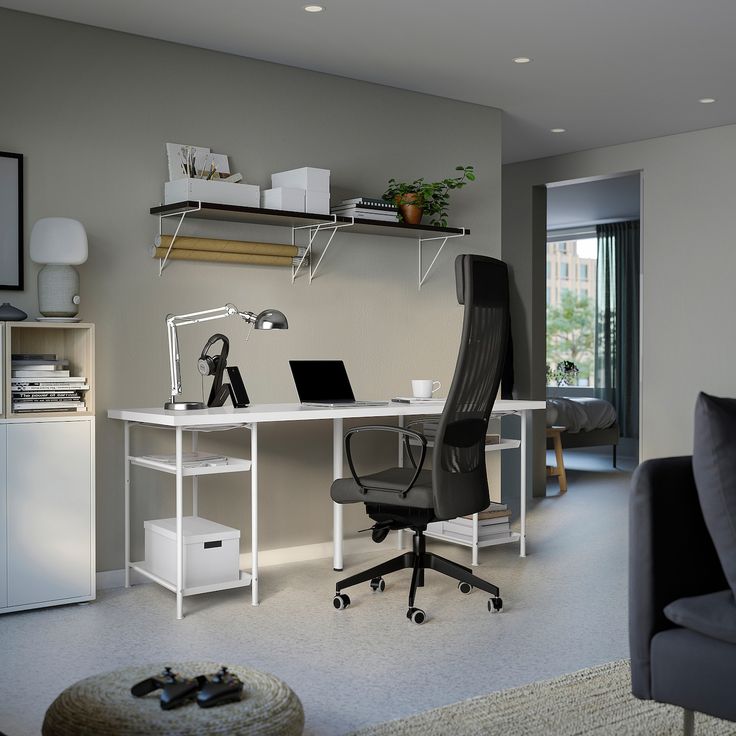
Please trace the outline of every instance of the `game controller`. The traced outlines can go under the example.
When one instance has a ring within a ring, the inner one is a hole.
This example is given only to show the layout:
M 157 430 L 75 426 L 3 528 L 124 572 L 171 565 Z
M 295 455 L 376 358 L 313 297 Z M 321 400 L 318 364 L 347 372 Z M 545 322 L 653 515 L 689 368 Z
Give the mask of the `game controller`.
M 142 697 L 156 690 L 161 689 L 160 700 L 160 707 L 164 710 L 171 710 L 195 698 L 198 691 L 207 681 L 207 677 L 201 676 L 194 678 L 184 678 L 173 672 L 170 667 L 165 667 L 164 671 L 158 676 L 148 678 L 134 685 L 131 689 L 131 694 L 137 697 Z
M 206 678 L 197 695 L 197 702 L 200 707 L 207 708 L 227 703 L 240 701 L 243 689 L 243 682 L 235 675 L 229 672 L 227 668 L 223 666 L 220 670 L 209 679 Z

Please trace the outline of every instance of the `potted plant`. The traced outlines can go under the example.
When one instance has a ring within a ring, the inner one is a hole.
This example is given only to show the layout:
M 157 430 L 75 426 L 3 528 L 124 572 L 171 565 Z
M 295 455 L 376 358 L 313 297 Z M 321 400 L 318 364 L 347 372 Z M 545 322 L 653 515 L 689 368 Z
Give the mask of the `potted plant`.
M 434 182 L 426 182 L 423 177 L 412 182 L 398 182 L 393 178 L 389 180 L 387 189 L 383 195 L 383 199 L 397 205 L 399 210 L 398 217 L 399 221 L 409 224 L 416 225 L 420 223 L 424 214 L 432 216 L 431 224 L 434 226 L 447 227 L 447 222 L 450 191 L 464 187 L 469 182 L 475 180 L 475 173 L 472 165 L 456 167 L 456 171 L 461 172 L 457 176 Z

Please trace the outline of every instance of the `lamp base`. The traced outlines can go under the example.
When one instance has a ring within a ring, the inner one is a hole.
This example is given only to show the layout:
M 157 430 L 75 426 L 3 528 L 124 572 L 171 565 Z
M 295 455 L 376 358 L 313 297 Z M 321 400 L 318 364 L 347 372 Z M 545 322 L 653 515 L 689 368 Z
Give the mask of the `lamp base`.
M 172 401 L 167 401 L 164 406 L 164 410 L 188 411 L 199 410 L 203 410 L 207 408 L 203 402 L 198 402 L 184 401 L 180 402 Z

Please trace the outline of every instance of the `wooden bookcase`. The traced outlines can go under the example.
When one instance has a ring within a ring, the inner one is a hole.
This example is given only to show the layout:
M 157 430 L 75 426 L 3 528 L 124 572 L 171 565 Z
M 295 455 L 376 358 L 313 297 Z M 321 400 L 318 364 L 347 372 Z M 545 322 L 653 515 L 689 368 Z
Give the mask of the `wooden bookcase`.
M 87 323 L 5 322 L 4 327 L 4 387 L 3 416 L 7 418 L 20 418 L 29 419 L 43 417 L 51 417 L 62 418 L 66 416 L 82 417 L 95 415 L 94 339 L 94 324 Z M 85 394 L 86 411 L 20 412 L 12 412 L 11 378 L 12 374 L 12 355 L 19 353 L 54 353 L 60 359 L 69 359 L 70 376 L 85 376 L 90 387 Z

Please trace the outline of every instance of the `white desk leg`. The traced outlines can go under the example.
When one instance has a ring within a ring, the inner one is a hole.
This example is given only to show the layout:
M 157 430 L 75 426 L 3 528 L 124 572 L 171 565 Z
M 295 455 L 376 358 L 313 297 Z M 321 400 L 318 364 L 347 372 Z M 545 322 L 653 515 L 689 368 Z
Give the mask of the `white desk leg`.
M 124 421 L 124 443 L 125 465 L 124 498 L 124 548 L 125 570 L 125 587 L 130 588 L 130 486 L 130 427 L 128 421 Z
M 403 435 L 399 434 L 398 447 L 398 467 L 403 468 L 404 466 L 404 454 Z M 399 529 L 397 532 L 397 546 L 399 550 L 403 550 L 403 529 Z M 405 423 L 403 415 L 398 416 L 398 426 L 403 428 Z
M 192 516 L 197 518 L 198 514 L 198 476 L 192 476 Z M 196 453 L 198 448 L 198 432 L 192 431 L 191 448 L 193 453 Z
M 341 504 L 333 502 L 333 570 L 338 571 L 343 570 L 343 509 Z M 333 418 L 333 479 L 336 480 L 343 477 L 343 422 L 342 418 Z
M 520 452 L 520 512 L 521 516 L 520 527 L 520 557 L 526 557 L 526 514 L 527 492 L 527 448 L 528 412 L 523 410 L 520 414 L 521 420 L 520 437 L 521 435 Z
M 182 457 L 182 431 L 181 427 L 176 427 L 176 446 L 175 450 L 176 454 L 176 593 L 177 619 L 183 619 L 183 504 L 183 480 Z
M 251 550 L 252 568 L 251 572 L 252 578 L 251 584 L 252 594 L 252 606 L 259 606 L 258 571 L 258 425 L 255 423 L 250 426 L 251 434 Z
M 479 515 L 478 513 L 473 514 L 472 533 L 472 566 L 478 566 L 478 537 Z

